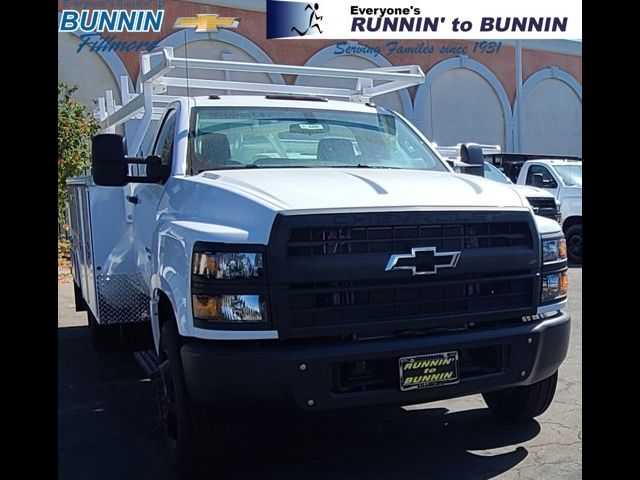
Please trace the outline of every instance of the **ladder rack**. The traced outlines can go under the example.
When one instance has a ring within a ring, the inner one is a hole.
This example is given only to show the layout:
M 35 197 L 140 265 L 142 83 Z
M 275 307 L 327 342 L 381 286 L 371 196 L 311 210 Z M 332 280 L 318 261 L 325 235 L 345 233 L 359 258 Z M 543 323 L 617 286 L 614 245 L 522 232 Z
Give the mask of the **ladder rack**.
M 116 104 L 112 91 L 108 90 L 99 100 L 93 115 L 99 120 L 101 131 L 114 132 L 115 127 L 131 119 L 141 120 L 133 139 L 129 144 L 132 151 L 137 151 L 141 144 L 145 133 L 152 120 L 159 120 L 167 104 L 180 97 L 167 94 L 168 87 L 176 87 L 271 94 L 312 95 L 364 103 L 375 97 L 423 83 L 425 76 L 419 65 L 397 66 L 365 69 L 361 70 L 227 61 L 174 57 L 172 47 L 165 47 L 158 51 L 141 55 L 138 91 L 130 92 L 128 76 L 120 77 L 121 105 Z M 197 76 L 199 70 L 243 72 L 351 79 L 357 80 L 354 88 L 326 87 L 224 80 L 207 79 Z M 189 79 L 169 75 L 176 68 L 188 69 Z

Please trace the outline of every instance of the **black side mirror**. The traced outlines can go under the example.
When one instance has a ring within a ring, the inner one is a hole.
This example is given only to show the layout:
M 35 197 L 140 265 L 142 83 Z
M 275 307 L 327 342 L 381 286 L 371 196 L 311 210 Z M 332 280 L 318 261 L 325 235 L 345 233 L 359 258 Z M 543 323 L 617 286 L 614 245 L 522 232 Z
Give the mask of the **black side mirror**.
M 169 177 L 171 173 L 170 165 L 163 165 L 159 156 L 155 155 L 151 155 L 145 158 L 147 179 L 151 183 L 164 183 Z
M 544 188 L 545 186 L 544 178 L 542 173 L 534 173 L 532 176 L 532 186 L 540 188 Z
M 91 170 L 94 181 L 96 185 L 105 186 L 124 186 L 129 182 L 128 177 L 128 166 L 125 155 L 124 142 L 122 135 L 112 134 L 101 134 L 95 136 L 92 140 L 92 166 Z
M 484 156 L 482 148 L 476 144 L 463 144 L 460 151 L 461 161 L 470 165 L 465 173 L 483 177 L 485 176 L 484 165 Z
M 92 141 L 92 174 L 95 185 L 104 186 L 124 186 L 131 182 L 140 183 L 164 183 L 169 177 L 171 172 L 170 166 L 161 164 L 161 157 L 153 155 L 149 156 L 144 159 L 125 156 L 125 149 L 123 136 L 116 134 L 101 134 L 95 136 Z M 129 164 L 146 165 L 146 176 L 129 176 Z

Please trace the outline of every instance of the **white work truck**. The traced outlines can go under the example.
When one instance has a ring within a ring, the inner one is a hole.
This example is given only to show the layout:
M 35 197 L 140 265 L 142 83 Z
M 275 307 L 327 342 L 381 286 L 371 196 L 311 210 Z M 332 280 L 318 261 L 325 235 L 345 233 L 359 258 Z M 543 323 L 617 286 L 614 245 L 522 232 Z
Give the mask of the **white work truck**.
M 92 176 L 70 179 L 73 274 L 79 309 L 86 309 L 95 338 L 113 326 L 148 322 L 153 333 L 161 387 L 161 409 L 169 455 L 178 470 L 186 474 L 211 470 L 229 444 L 225 439 L 226 426 L 236 415 L 305 412 L 309 414 L 381 405 L 406 405 L 481 393 L 494 414 L 507 419 L 530 418 L 542 414 L 550 405 L 569 342 L 570 318 L 565 309 L 567 297 L 566 245 L 558 222 L 535 215 L 527 200 L 510 185 L 454 173 L 419 130 L 400 115 L 370 102 L 371 97 L 421 83 L 425 77 L 418 66 L 349 70 L 175 58 L 170 49 L 143 56 L 138 92 L 124 92 L 121 106 L 109 95 L 98 103 L 103 134 L 94 137 Z M 352 89 L 211 79 L 197 74 L 206 69 L 353 79 Z M 170 94 L 171 87 L 249 92 L 253 95 L 178 96 Z M 137 127 L 126 141 L 112 130 L 130 119 Z M 481 150 L 462 147 L 470 162 L 483 161 Z M 189 66 L 189 79 L 170 76 L 174 68 Z
M 535 214 L 556 220 L 560 223 L 562 222 L 560 209 L 560 203 L 552 194 L 541 188 L 534 187 L 529 185 L 522 185 L 514 184 L 504 173 L 491 163 L 485 160 L 483 165 L 474 165 L 463 162 L 460 157 L 462 144 L 452 146 L 436 146 L 436 150 L 444 157 L 452 168 L 458 173 L 470 174 L 481 176 L 500 183 L 513 185 L 516 190 L 523 194 L 531 205 Z M 486 145 L 474 144 L 481 148 L 484 156 L 493 155 L 500 155 L 502 152 L 500 145 Z
M 566 237 L 569 261 L 578 264 L 582 264 L 582 161 L 555 159 L 536 159 L 527 161 L 523 164 L 517 179 L 517 185 L 528 185 L 546 190 L 553 195 L 560 204 L 563 231 Z

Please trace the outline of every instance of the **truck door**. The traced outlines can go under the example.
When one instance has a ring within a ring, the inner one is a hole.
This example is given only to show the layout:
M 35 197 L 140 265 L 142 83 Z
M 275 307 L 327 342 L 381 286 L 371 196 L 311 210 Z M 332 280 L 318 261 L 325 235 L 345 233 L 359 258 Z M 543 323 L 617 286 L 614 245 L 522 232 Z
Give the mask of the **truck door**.
M 139 270 L 143 275 L 146 286 L 150 284 L 152 249 L 151 242 L 156 222 L 157 207 L 165 190 L 165 186 L 161 184 L 135 184 L 130 200 L 134 204 L 133 208 L 134 240 L 136 247 L 137 262 Z M 163 119 L 152 147 L 151 153 L 160 157 L 162 164 L 171 166 L 173 155 L 176 131 L 177 114 L 175 109 L 169 109 Z
M 545 189 L 551 193 L 557 198 L 558 190 L 559 187 L 558 182 L 553 175 L 545 165 L 535 164 L 529 166 L 526 175 L 525 184 Z M 537 183 L 535 175 L 537 174 L 542 175 L 542 183 Z

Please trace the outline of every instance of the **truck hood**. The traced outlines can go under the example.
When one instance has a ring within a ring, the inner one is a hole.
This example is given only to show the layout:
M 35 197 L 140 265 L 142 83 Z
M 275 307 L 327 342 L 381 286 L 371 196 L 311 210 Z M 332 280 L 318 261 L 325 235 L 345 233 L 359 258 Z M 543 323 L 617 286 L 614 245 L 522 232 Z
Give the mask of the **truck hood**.
M 278 211 L 296 210 L 383 207 L 453 207 L 458 208 L 507 207 L 520 208 L 529 206 L 512 187 L 479 177 L 442 172 L 396 169 L 337 168 L 314 168 L 306 169 L 220 170 L 206 172 L 191 178 L 257 202 L 268 208 Z

